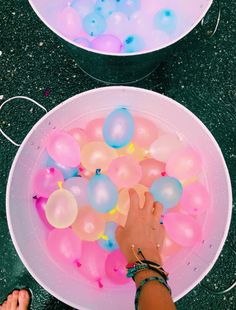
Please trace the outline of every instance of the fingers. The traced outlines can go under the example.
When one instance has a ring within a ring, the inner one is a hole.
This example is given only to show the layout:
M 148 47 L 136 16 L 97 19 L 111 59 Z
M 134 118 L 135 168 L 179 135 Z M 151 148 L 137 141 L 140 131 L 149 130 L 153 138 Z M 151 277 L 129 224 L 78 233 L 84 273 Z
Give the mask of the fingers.
M 139 198 L 137 192 L 133 189 L 129 189 L 130 203 L 131 208 L 134 209 L 139 208 Z
M 157 221 L 159 224 L 161 215 L 163 212 L 163 207 L 159 202 L 155 202 L 153 208 L 154 206 L 153 214 L 156 222 Z
M 154 200 L 152 194 L 150 192 L 146 192 L 145 195 L 145 200 L 143 210 L 148 210 L 146 211 L 150 212 L 150 214 L 152 213 Z
M 134 189 L 130 189 L 129 192 L 130 202 L 130 206 L 127 218 L 127 223 L 133 222 L 137 213 L 140 210 L 139 205 L 139 198 L 137 193 Z
M 122 233 L 124 229 L 122 226 L 118 226 L 116 230 L 116 240 L 118 244 L 120 244 L 121 238 Z

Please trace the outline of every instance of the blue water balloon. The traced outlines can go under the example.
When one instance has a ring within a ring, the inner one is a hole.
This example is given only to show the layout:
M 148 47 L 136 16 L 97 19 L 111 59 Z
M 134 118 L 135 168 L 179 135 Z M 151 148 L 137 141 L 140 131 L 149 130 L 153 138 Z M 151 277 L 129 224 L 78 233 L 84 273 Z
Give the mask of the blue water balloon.
M 78 168 L 76 167 L 66 167 L 56 162 L 49 156 L 48 156 L 46 160 L 46 165 L 47 167 L 51 167 L 59 169 L 63 175 L 63 176 L 65 180 L 70 178 L 73 177 L 78 176 Z
M 103 33 L 106 29 L 106 21 L 104 17 L 100 14 L 96 13 L 91 13 L 87 15 L 86 15 L 83 20 L 83 27 L 86 33 L 87 33 L 91 36 L 95 37 Z
M 94 1 L 92 0 L 73 0 L 70 5 L 72 7 L 79 13 L 81 17 L 83 17 L 94 11 Z
M 118 108 L 108 115 L 108 116 L 105 120 L 103 128 L 103 136 L 106 143 L 110 146 L 114 148 L 120 148 L 125 146 L 129 144 L 130 143 L 134 133 L 135 124 L 134 126 L 134 120 L 130 112 L 125 108 Z
M 100 238 L 98 241 L 99 245 L 103 248 L 111 252 L 119 248 L 118 243 L 117 245 L 115 234 L 116 234 L 117 224 L 114 222 L 107 222 L 106 225 L 104 233 L 104 237 L 105 236 L 109 239 L 107 240 L 103 239 L 105 238 Z
M 162 177 L 153 182 L 152 187 L 151 185 L 150 191 L 154 197 L 154 200 L 160 202 L 166 210 L 167 209 L 176 206 L 180 200 L 182 195 L 183 190 L 182 185 L 176 178 L 165 176 L 167 177 Z
M 136 11 L 137 11 L 141 8 L 141 4 L 140 0 L 116 0 L 117 6 L 117 10 L 120 11 L 129 16 Z
M 116 6 L 116 1 L 106 0 L 97 0 L 95 6 L 95 11 L 105 17 L 107 17 L 111 15 L 115 10 L 116 12 L 117 4 Z
M 154 17 L 154 23 L 156 28 L 162 31 L 169 32 L 171 32 L 176 28 L 177 20 L 176 16 L 173 10 L 167 9 L 163 9 L 159 11 L 158 11 Z
M 100 171 L 99 171 L 89 180 L 88 189 L 88 198 L 89 202 L 93 208 L 102 213 L 106 213 L 115 208 L 118 198 L 118 192 L 115 186 L 109 177 L 100 173 Z
M 145 45 L 144 39 L 141 36 L 137 35 L 130 35 L 124 40 L 123 45 L 123 51 L 126 53 L 131 53 L 138 52 L 144 49 Z

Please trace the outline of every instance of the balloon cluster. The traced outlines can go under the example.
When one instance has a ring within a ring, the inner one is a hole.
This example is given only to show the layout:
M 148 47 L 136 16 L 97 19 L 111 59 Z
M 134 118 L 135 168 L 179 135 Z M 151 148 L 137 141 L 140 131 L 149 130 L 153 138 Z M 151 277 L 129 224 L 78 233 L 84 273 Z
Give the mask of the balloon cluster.
M 163 6 L 159 1 L 153 0 L 149 0 L 147 5 L 147 0 L 62 0 L 58 2 L 55 2 L 53 7 L 51 0 L 46 10 L 51 7 L 50 21 L 57 30 L 80 46 L 87 47 L 103 52 L 112 53 L 132 53 L 142 51 L 146 49 L 153 48 L 157 49 L 162 45 L 168 43 L 173 37 L 178 35 L 177 26 L 178 17 L 176 15 L 174 7 Z
M 116 284 L 124 284 L 130 281 L 125 277 L 125 259 L 119 249 L 115 236 L 117 225 L 125 225 L 130 206 L 128 188 L 134 188 L 138 194 L 141 208 L 144 203 L 144 193 L 150 191 L 153 195 L 155 200 L 161 203 L 164 208 L 162 219 L 163 223 L 162 228 L 164 239 L 161 249 L 161 254 L 165 257 L 172 255 L 183 247 L 191 247 L 201 240 L 201 228 L 197 217 L 205 212 L 210 204 L 210 197 L 206 187 L 199 181 L 202 168 L 202 162 L 198 153 L 184 142 L 175 133 L 167 133 L 157 127 L 155 123 L 147 118 L 132 114 L 126 107 L 120 107 L 109 113 L 105 118 L 93 119 L 88 122 L 84 128 L 72 128 L 67 131 L 59 131 L 49 136 L 46 141 L 46 157 L 45 166 L 36 172 L 33 179 L 33 195 L 38 216 L 48 233 L 47 246 L 52 257 L 60 264 L 73 264 L 81 274 L 102 288 L 105 278 Z

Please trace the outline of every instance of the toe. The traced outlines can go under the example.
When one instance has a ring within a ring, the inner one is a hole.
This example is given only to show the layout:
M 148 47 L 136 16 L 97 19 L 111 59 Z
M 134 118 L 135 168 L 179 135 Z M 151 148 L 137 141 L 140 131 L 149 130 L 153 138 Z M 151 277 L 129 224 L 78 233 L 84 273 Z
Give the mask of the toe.
M 11 306 L 10 310 L 16 310 L 17 308 L 18 301 L 19 295 L 19 291 L 15 290 L 14 292 L 13 290 L 11 302 Z
M 9 294 L 7 298 L 6 309 L 6 310 L 10 310 L 11 308 L 12 294 Z
M 19 293 L 19 304 L 18 309 L 20 310 L 24 310 L 28 309 L 29 304 L 30 300 L 30 296 L 27 290 L 21 290 Z
M 2 310 L 6 310 L 6 308 L 7 302 L 5 301 L 2 305 Z

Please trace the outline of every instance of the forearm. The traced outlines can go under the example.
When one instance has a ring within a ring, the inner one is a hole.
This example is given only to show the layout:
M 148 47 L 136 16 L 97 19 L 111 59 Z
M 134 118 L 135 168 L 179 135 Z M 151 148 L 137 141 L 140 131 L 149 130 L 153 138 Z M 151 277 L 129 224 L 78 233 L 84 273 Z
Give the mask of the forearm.
M 139 299 L 138 310 L 175 310 L 176 308 L 173 302 L 169 292 L 165 286 L 157 281 L 150 281 L 143 286 Z M 157 276 L 160 277 L 157 273 L 151 270 L 145 270 L 136 274 L 135 279 L 136 287 L 138 288 L 142 280 L 153 276 Z

